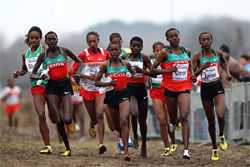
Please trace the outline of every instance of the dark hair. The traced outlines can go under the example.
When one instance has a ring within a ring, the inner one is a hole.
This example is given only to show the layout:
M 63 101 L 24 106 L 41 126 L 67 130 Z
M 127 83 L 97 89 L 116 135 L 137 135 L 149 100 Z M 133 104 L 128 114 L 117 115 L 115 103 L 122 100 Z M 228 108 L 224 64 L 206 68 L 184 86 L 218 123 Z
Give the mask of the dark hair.
M 199 43 L 201 40 L 201 36 L 205 34 L 209 34 L 212 40 L 213 40 L 212 34 L 209 32 L 202 32 L 199 36 Z
M 174 30 L 178 32 L 179 35 L 180 33 L 180 31 L 178 29 L 174 28 L 169 28 L 165 33 L 166 38 L 167 36 L 167 35 L 170 31 Z
M 120 34 L 118 33 L 112 33 L 109 37 L 110 42 L 115 38 L 120 38 L 118 39 L 122 40 L 122 38 Z
M 56 33 L 52 31 L 48 31 L 50 32 L 47 32 L 45 36 L 45 41 L 47 37 L 49 34 L 53 34 L 57 37 L 55 38 L 58 38 Z
M 108 46 L 108 51 L 110 47 L 110 45 L 114 45 L 112 44 L 118 45 L 121 50 L 121 44 L 120 43 L 116 41 L 111 41 L 113 42 L 110 42 Z
M 230 52 L 230 50 L 228 46 L 224 44 L 222 46 L 221 44 L 220 50 L 229 54 Z
M 243 56 L 242 54 L 240 58 L 244 58 L 247 62 L 248 61 L 250 60 L 250 55 L 248 54 L 243 54 Z
M 164 48 L 164 44 L 161 42 L 155 42 L 152 46 L 153 51 L 154 51 L 156 46 L 158 45 L 162 45 Z
M 98 41 L 101 40 L 99 38 L 99 34 L 97 32 L 94 31 L 88 32 L 86 36 L 86 41 L 90 35 L 95 35 L 96 36 Z
M 30 46 L 29 41 L 29 37 L 31 32 L 34 31 L 38 32 L 40 35 L 41 40 L 42 38 L 42 32 L 40 28 L 36 26 L 34 26 L 30 28 L 28 32 L 25 36 L 26 36 L 26 38 L 24 42 L 26 44 L 29 46 Z
M 137 36 L 133 37 L 130 41 L 130 45 L 131 45 L 133 41 L 137 41 L 141 43 L 143 46 L 143 42 L 142 38 L 141 38 Z

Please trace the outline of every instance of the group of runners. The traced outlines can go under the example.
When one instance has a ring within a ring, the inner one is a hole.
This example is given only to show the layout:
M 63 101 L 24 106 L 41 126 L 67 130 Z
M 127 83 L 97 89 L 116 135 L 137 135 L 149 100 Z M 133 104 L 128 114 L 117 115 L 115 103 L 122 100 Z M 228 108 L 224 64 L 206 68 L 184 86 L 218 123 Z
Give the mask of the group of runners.
M 153 43 L 153 52 L 156 58 L 151 60 L 149 56 L 141 52 L 143 48 L 143 39 L 137 36 L 130 39 L 130 50 L 122 48 L 122 39 L 119 33 L 114 33 L 110 35 L 110 42 L 106 50 L 98 46 L 100 40 L 97 32 L 91 31 L 86 36 L 86 41 L 89 46 L 76 56 L 71 50 L 58 46 L 58 38 L 56 33 L 51 31 L 45 35 L 45 40 L 46 46 L 41 46 L 42 32 L 39 27 L 34 26 L 29 30 L 25 42 L 30 48 L 22 54 L 22 70 L 14 72 L 14 78 L 30 73 L 31 92 L 36 110 L 39 118 L 39 127 L 45 146 L 39 153 L 48 154 L 52 153 L 52 148 L 50 144 L 49 131 L 46 121 L 45 110 L 45 103 L 48 102 L 49 119 L 56 125 L 67 150 L 60 155 L 65 156 L 71 156 L 71 150 L 65 128 L 66 124 L 70 132 L 74 132 L 74 122 L 72 118 L 72 95 L 74 94 L 68 74 L 67 58 L 69 57 L 74 60 L 72 76 L 75 82 L 80 85 L 80 95 L 83 99 L 85 106 L 90 118 L 89 133 L 91 137 L 95 138 L 98 131 L 99 143 L 99 154 L 103 154 L 107 149 L 104 143 L 104 114 L 106 117 L 110 131 L 118 131 L 117 141 L 118 148 L 124 152 L 124 160 L 130 161 L 128 150 L 129 145 L 138 148 L 137 122 L 139 122 L 142 142 L 141 147 L 141 157 L 147 158 L 147 124 L 148 98 L 146 86 L 147 81 L 150 77 L 151 83 L 150 95 L 153 101 L 154 110 L 160 125 L 160 132 L 165 148 L 163 156 L 170 156 L 177 148 L 174 135 L 176 129 L 181 123 L 182 135 L 184 147 L 182 158 L 191 159 L 188 151 L 189 137 L 189 131 L 188 118 L 190 111 L 192 82 L 195 83 L 199 74 L 201 77 L 201 96 L 202 102 L 208 121 L 208 128 L 213 146 L 211 160 L 219 160 L 219 156 L 216 141 L 214 107 L 215 109 L 219 124 L 219 135 L 220 147 L 223 151 L 227 149 L 227 143 L 223 134 L 225 122 L 225 92 L 220 80 L 219 69 L 221 63 L 227 71 L 226 79 L 231 81 L 231 77 L 227 67 L 227 61 L 225 60 L 221 51 L 216 49 L 211 48 L 213 40 L 212 35 L 208 32 L 202 32 L 199 37 L 199 42 L 201 46 L 201 50 L 194 53 L 191 59 L 191 50 L 180 45 L 180 32 L 175 28 L 168 29 L 165 34 L 166 40 L 170 43 L 167 46 L 160 42 Z M 133 142 L 131 141 L 129 133 L 130 125 L 130 119 L 133 132 Z M 170 136 L 172 142 L 171 146 L 167 136 Z M 178 114 L 180 118 L 180 124 L 178 120 Z

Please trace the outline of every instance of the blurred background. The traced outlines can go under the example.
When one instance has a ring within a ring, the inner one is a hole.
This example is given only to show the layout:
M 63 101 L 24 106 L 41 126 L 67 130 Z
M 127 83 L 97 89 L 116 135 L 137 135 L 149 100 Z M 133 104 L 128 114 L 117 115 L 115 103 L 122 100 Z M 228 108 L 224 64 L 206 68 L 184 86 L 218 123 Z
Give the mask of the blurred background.
M 106 48 L 109 41 L 109 35 L 113 32 L 118 32 L 122 35 L 124 43 L 122 47 L 129 47 L 129 40 L 134 36 L 139 36 L 143 38 L 144 42 L 143 52 L 147 54 L 152 54 L 152 44 L 156 41 L 161 41 L 167 44 L 165 37 L 165 31 L 171 27 L 175 27 L 179 29 L 181 33 L 181 45 L 190 48 L 193 53 L 201 48 L 198 42 L 198 37 L 201 32 L 207 31 L 212 33 L 214 40 L 213 47 L 218 48 L 223 44 L 229 45 L 230 51 L 230 55 L 238 60 L 242 54 L 250 52 L 250 1 L 240 0 L 236 1 L 230 0 L 209 0 L 205 1 L 193 0 L 185 1 L 187 0 L 136 0 L 119 0 L 108 0 L 104 1 L 92 0 L 45 0 L 41 1 L 27 0 L 20 1 L 16 0 L 10 0 L 8 1 L 1 1 L 0 12 L 1 18 L 0 25 L 0 88 L 6 87 L 7 82 L 7 78 L 12 75 L 14 71 L 21 68 L 21 54 L 28 48 L 23 42 L 28 31 L 34 25 L 39 26 L 42 30 L 44 35 L 49 31 L 54 31 L 58 34 L 59 40 L 59 45 L 70 48 L 76 55 L 87 46 L 85 41 L 85 37 L 88 31 L 97 31 L 100 35 L 100 47 Z M 28 81 L 29 75 L 20 78 L 16 82 L 22 89 L 24 96 L 30 97 L 29 88 L 30 86 Z

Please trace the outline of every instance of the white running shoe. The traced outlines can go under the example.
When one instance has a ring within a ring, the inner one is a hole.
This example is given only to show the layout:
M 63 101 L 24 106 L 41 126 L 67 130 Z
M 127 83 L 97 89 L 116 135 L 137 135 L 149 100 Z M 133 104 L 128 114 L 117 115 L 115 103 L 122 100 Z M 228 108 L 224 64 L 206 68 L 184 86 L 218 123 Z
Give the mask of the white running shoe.
M 189 156 L 188 150 L 184 150 L 183 154 L 183 158 L 186 159 L 190 159 L 190 154 Z
M 170 122 L 169 129 L 169 131 L 172 133 L 175 131 L 176 125 L 173 126 Z

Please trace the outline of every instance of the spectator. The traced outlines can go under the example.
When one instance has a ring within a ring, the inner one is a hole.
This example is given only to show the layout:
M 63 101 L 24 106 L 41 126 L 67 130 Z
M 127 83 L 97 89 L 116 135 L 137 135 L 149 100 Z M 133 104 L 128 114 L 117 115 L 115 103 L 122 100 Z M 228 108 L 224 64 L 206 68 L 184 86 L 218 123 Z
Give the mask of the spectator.
M 220 49 L 223 53 L 223 55 L 228 62 L 228 65 L 229 71 L 233 79 L 231 80 L 234 84 L 235 83 L 242 81 L 242 78 L 244 78 L 244 76 L 249 76 L 249 74 L 248 70 L 243 67 L 237 60 L 230 56 L 230 50 L 228 46 L 223 44 L 220 48 Z M 230 82 L 224 79 L 226 74 L 223 65 L 220 71 L 221 78 L 223 85 L 224 88 L 229 88 L 230 86 Z
M 240 58 L 240 62 L 249 72 L 250 70 L 250 55 L 248 54 L 243 54 Z

